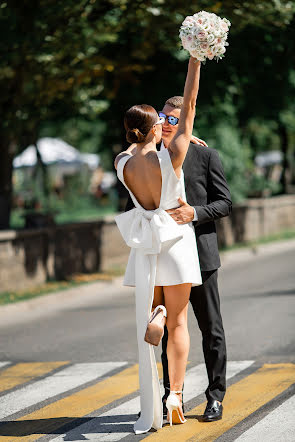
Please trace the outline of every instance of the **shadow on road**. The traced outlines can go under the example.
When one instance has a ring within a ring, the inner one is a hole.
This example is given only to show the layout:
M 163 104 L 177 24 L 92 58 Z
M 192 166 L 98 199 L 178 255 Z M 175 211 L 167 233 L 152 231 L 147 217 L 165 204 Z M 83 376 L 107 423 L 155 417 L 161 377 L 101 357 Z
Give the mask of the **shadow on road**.
M 64 441 L 77 440 L 85 439 L 83 435 L 77 432 L 74 437 L 66 434 L 76 427 L 91 421 L 87 427 L 87 429 L 83 429 L 83 433 L 133 433 L 133 424 L 137 419 L 137 415 L 133 414 L 125 414 L 123 415 L 117 415 L 97 417 L 85 417 L 81 418 L 67 417 L 44 419 L 29 420 L 3 421 L 0 424 L 0 436 L 8 436 L 23 437 L 34 434 L 51 435 L 57 434 L 55 435 L 65 434 Z

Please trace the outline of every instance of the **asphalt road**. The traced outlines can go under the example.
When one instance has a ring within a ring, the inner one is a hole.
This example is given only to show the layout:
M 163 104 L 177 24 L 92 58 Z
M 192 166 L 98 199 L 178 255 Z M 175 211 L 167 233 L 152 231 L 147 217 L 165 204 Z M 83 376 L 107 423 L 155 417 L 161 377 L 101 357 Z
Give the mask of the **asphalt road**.
M 191 307 L 189 311 L 189 326 L 191 345 L 184 392 L 187 422 L 184 426 L 165 427 L 159 431 L 139 436 L 133 434 L 133 426 L 140 408 L 138 386 L 136 329 L 133 289 L 122 288 L 118 281 L 111 284 L 96 283 L 28 302 L 21 306 L 16 304 L 0 310 L 0 440 L 30 442 L 62 442 L 67 440 L 116 441 L 136 442 L 145 438 L 151 438 L 160 441 L 185 441 L 254 442 L 268 441 L 279 442 L 294 441 L 295 367 L 295 247 L 291 246 L 274 253 L 263 253 L 246 260 L 232 259 L 223 266 L 219 273 L 221 304 L 228 349 L 227 383 L 228 388 L 224 403 L 223 420 L 207 425 L 200 419 L 205 407 L 204 396 L 207 380 L 203 359 L 200 334 Z M 157 358 L 160 362 L 160 349 L 156 349 Z
M 230 264 L 219 270 L 219 282 L 222 312 L 227 342 L 228 360 L 244 360 L 249 359 L 261 362 L 294 361 L 295 357 L 295 249 L 278 254 L 254 257 L 250 261 Z M 0 359 L 16 361 L 48 361 L 69 360 L 74 362 L 107 361 L 137 361 L 137 351 L 134 297 L 132 289 L 122 289 L 117 285 L 114 295 L 98 293 L 97 300 L 93 296 L 90 301 L 85 297 L 85 304 L 81 301 L 80 305 L 68 306 L 62 310 L 46 315 L 46 305 L 41 318 L 32 318 L 31 322 L 8 325 L 0 328 Z M 197 363 L 203 362 L 200 333 L 190 305 L 189 314 L 189 328 L 191 339 L 190 361 Z M 159 361 L 160 354 L 157 348 L 157 356 Z

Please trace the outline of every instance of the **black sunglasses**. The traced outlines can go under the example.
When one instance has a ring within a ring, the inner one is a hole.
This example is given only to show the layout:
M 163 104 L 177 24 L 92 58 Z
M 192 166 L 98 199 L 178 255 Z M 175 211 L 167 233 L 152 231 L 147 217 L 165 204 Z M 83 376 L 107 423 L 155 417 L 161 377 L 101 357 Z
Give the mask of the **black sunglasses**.
M 179 120 L 179 118 L 172 116 L 168 116 L 162 112 L 159 112 L 158 114 L 160 118 L 164 118 L 165 120 L 167 119 L 169 124 L 170 124 L 174 126 L 178 124 Z

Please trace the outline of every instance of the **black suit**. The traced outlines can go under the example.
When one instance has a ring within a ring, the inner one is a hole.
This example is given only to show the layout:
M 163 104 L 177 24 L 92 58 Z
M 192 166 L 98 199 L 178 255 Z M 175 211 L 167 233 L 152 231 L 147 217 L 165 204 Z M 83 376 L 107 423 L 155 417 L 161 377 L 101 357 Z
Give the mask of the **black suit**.
M 220 304 L 217 280 L 217 270 L 220 266 L 216 229 L 214 220 L 229 215 L 232 207 L 230 192 L 225 178 L 222 165 L 217 151 L 213 149 L 191 143 L 183 165 L 187 202 L 196 209 L 198 220 L 194 223 L 203 282 L 202 286 L 192 287 L 190 299 L 203 339 L 203 350 L 209 381 L 209 385 L 206 391 L 207 398 L 222 401 L 226 390 L 226 350 L 225 339 L 220 309 Z M 166 327 L 162 343 L 162 360 L 164 376 L 165 395 L 169 395 L 169 387 L 168 364 L 166 351 L 168 334 Z M 132 209 L 133 204 L 129 197 L 126 210 Z
M 188 203 L 196 209 L 198 220 L 194 225 L 197 241 L 201 271 L 206 271 L 215 270 L 220 267 L 220 260 L 218 248 L 216 229 L 214 220 L 229 215 L 232 207 L 230 192 L 224 175 L 223 168 L 218 153 L 215 149 L 207 148 L 199 145 L 195 145 L 191 143 L 188 150 L 183 166 L 186 194 Z

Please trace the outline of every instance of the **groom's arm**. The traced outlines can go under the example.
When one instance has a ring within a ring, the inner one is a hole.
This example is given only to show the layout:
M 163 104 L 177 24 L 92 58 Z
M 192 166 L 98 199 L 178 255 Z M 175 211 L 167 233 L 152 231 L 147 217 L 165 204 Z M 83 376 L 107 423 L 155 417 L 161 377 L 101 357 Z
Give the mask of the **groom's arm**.
M 227 216 L 232 212 L 232 203 L 229 188 L 224 173 L 223 167 L 218 153 L 216 150 L 212 150 L 210 155 L 207 179 L 208 181 L 208 185 L 207 189 L 209 204 L 197 206 L 194 206 L 197 218 L 196 224 L 198 225 Z
M 129 194 L 125 209 L 125 212 L 130 210 L 134 208 L 135 207 L 133 202 Z

